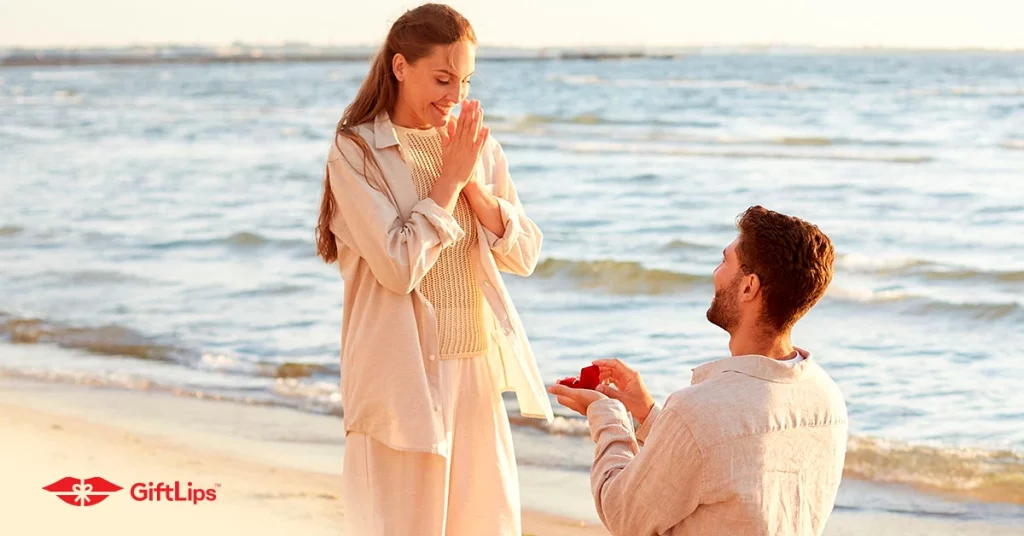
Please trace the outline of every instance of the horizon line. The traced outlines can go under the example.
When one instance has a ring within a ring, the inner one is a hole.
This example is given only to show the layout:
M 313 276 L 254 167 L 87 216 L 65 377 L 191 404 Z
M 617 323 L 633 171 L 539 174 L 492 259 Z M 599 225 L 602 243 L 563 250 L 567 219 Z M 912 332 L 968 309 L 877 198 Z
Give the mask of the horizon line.
M 962 46 L 921 46 L 878 44 L 842 45 L 807 44 L 782 42 L 760 43 L 753 42 L 729 44 L 672 44 L 662 45 L 640 44 L 578 44 L 556 45 L 526 45 L 491 43 L 480 43 L 479 50 L 494 49 L 516 50 L 526 52 L 540 52 L 552 50 L 577 50 L 632 51 L 636 52 L 713 49 L 805 49 L 827 51 L 892 51 L 921 52 L 983 52 L 1006 53 L 1024 52 L 1024 47 Z M 316 49 L 361 49 L 376 50 L 381 44 L 344 44 L 316 43 L 293 40 L 266 42 L 235 40 L 229 42 L 166 42 L 111 44 L 20 45 L 12 44 L 0 44 L 0 52 L 53 50 L 72 51 L 110 51 L 130 49 L 175 48 L 205 48 L 209 49 L 242 47 L 257 49 L 261 48 L 272 49 L 294 47 L 304 47 Z

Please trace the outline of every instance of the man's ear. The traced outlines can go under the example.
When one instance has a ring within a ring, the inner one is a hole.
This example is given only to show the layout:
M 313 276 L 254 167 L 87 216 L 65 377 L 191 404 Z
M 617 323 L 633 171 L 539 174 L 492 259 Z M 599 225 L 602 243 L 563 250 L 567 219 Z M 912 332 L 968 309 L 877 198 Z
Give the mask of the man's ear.
M 396 53 L 392 59 L 392 68 L 394 75 L 399 82 L 405 81 L 404 80 L 408 63 L 402 54 Z
M 759 277 L 755 274 L 753 273 L 743 276 L 742 286 L 741 284 L 742 292 L 741 300 L 745 302 L 755 299 L 761 291 L 761 285 Z

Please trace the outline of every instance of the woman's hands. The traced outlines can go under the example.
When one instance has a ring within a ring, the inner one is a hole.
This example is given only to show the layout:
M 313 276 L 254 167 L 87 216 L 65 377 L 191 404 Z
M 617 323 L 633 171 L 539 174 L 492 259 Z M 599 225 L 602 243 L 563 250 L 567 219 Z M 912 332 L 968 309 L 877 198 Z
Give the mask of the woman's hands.
M 467 100 L 462 103 L 460 115 L 450 117 L 445 127 L 439 129 L 442 137 L 442 170 L 440 176 L 431 190 L 430 197 L 447 211 L 451 213 L 463 188 L 473 180 L 476 167 L 485 146 L 490 130 L 482 125 L 483 113 L 477 100 Z
M 489 134 L 489 128 L 483 126 L 483 113 L 478 100 L 467 100 L 463 102 L 460 114 L 457 118 L 452 116 L 442 130 L 442 155 L 443 163 L 440 181 L 451 181 L 464 186 L 472 180 L 476 165 L 479 160 Z

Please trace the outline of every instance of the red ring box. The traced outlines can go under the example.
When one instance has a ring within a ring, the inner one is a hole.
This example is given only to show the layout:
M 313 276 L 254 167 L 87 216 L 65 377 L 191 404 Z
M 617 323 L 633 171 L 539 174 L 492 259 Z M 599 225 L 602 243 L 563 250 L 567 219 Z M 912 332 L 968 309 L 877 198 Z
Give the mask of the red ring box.
M 581 369 L 580 377 L 568 377 L 558 381 L 557 383 L 571 388 L 595 390 L 600 383 L 600 367 L 592 365 Z

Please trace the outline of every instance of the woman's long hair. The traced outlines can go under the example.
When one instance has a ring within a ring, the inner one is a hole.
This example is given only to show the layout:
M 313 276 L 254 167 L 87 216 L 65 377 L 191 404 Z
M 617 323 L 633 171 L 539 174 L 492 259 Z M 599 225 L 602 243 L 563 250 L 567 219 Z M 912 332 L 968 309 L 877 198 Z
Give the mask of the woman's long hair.
M 381 48 L 373 60 L 368 74 L 351 104 L 345 110 L 337 126 L 335 144 L 341 136 L 352 140 L 362 152 L 364 171 L 371 164 L 378 172 L 382 172 L 367 143 L 355 130 L 356 126 L 372 121 L 382 112 L 392 113 L 398 96 L 398 82 L 392 70 L 392 59 L 397 54 L 402 54 L 409 63 L 415 62 L 431 53 L 432 47 L 439 45 L 448 45 L 463 41 L 476 42 L 476 36 L 468 20 L 449 6 L 441 4 L 425 4 L 403 14 L 392 26 Z M 329 172 L 325 175 L 322 201 L 316 233 L 317 253 L 326 263 L 336 262 L 338 253 L 334 233 L 329 229 L 336 209 L 335 199 L 330 185 Z

